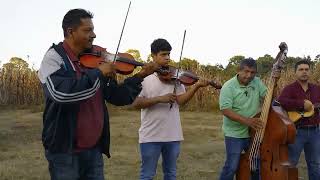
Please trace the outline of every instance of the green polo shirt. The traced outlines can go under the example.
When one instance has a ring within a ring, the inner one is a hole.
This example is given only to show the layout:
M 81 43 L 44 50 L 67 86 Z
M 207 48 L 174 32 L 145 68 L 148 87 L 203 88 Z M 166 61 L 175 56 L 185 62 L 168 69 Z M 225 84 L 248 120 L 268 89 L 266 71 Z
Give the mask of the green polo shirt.
M 239 114 L 245 117 L 253 117 L 260 111 L 260 107 L 261 99 L 265 96 L 267 89 L 266 87 L 260 79 L 260 78 L 256 77 L 246 86 L 240 84 L 236 76 L 235 76 L 224 84 L 220 92 L 219 102 L 220 110 L 226 109 L 230 109 Z M 223 123 L 222 128 L 225 136 L 239 138 L 249 138 L 248 126 L 242 124 L 236 121 L 234 121 L 223 115 Z

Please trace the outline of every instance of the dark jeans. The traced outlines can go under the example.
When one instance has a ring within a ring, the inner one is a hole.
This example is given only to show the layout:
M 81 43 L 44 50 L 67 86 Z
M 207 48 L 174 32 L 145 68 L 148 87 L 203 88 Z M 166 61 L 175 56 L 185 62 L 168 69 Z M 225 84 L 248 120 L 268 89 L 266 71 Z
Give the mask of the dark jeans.
M 291 162 L 296 166 L 298 163 L 302 150 L 304 150 L 305 155 L 305 159 L 307 163 L 309 180 L 320 180 L 320 131 L 319 127 L 314 127 L 312 128 L 297 128 L 297 132 L 295 142 L 294 144 L 289 144 L 289 157 Z
M 46 150 L 45 154 L 49 164 L 49 169 L 51 180 L 104 180 L 103 165 L 103 159 L 102 154 L 98 148 L 93 148 L 95 149 L 91 149 L 76 153 L 68 154 L 53 154 Z
M 221 173 L 220 174 L 219 180 L 233 180 L 239 165 L 240 157 L 242 151 L 246 151 L 249 147 L 250 139 L 248 138 L 237 138 L 229 137 L 225 136 L 226 159 L 224 166 Z M 260 179 L 259 172 L 259 170 L 257 173 L 253 173 L 251 179 Z

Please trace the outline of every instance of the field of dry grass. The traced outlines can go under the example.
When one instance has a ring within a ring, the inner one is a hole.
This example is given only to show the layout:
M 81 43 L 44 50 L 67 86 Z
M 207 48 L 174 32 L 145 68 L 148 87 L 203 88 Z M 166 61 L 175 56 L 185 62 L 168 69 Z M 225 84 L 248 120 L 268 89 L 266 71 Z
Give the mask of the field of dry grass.
M 0 180 L 44 180 L 49 179 L 46 161 L 43 154 L 43 148 L 41 142 L 41 136 L 42 120 L 41 113 L 35 113 L 29 110 L 0 110 Z M 181 112 L 185 140 L 182 144 L 182 148 L 178 164 L 178 180 L 216 180 L 224 161 L 224 147 L 223 136 L 220 129 L 222 117 L 220 113 L 206 112 Z M 139 161 L 138 135 L 139 121 L 140 113 L 135 111 L 111 110 L 111 130 L 112 140 L 111 151 L 112 159 L 105 158 L 105 175 L 106 179 L 115 180 L 130 180 L 138 179 L 140 159 Z M 303 160 L 300 164 L 299 175 L 301 179 L 307 179 L 306 174 L 306 166 Z M 159 163 L 156 180 L 162 179 L 161 164 Z

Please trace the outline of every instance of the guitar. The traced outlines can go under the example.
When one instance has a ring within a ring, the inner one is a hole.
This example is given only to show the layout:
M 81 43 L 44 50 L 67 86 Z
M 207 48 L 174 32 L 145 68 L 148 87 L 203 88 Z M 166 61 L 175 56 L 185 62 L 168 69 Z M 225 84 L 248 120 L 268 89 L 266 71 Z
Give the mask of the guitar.
M 287 112 L 289 117 L 289 119 L 290 119 L 294 122 L 296 122 L 302 118 L 309 117 L 313 116 L 315 112 L 315 109 L 319 109 L 320 107 L 320 103 L 318 103 L 313 105 L 312 104 L 312 109 L 309 111 L 289 111 Z

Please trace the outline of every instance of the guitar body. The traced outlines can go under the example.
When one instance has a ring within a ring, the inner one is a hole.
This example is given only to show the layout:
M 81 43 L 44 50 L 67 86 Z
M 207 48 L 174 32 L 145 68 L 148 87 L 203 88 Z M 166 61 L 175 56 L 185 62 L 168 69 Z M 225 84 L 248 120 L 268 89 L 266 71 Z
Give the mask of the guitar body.
M 295 111 L 289 111 L 287 112 L 289 117 L 289 120 L 290 118 L 293 122 L 297 122 L 300 119 L 304 117 L 310 117 L 315 114 L 314 106 L 312 106 L 312 110 L 308 111 L 301 111 L 303 112 Z

